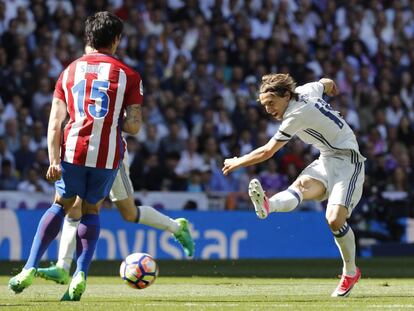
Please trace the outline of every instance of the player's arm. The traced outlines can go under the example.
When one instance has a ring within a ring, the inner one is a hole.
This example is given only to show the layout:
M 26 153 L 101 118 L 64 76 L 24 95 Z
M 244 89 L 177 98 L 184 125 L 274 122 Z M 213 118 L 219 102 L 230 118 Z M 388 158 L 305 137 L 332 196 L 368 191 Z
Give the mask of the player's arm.
M 241 157 L 237 157 L 225 159 L 224 164 L 222 171 L 224 175 L 227 175 L 234 170 L 240 167 L 244 167 L 253 165 L 267 160 L 272 157 L 275 153 L 285 145 L 289 141 L 281 141 L 271 138 L 268 143 L 264 145 Z
M 335 96 L 339 94 L 339 92 L 338 88 L 333 80 L 328 78 L 322 78 L 318 81 L 323 84 L 324 88 L 324 93 L 328 95 L 329 96 Z
M 52 103 L 51 110 L 49 120 L 47 136 L 48 149 L 49 159 L 50 165 L 46 175 L 46 178 L 51 181 L 55 181 L 59 179 L 61 174 L 60 163 L 60 149 L 62 129 L 62 125 L 65 119 L 67 114 L 67 110 L 66 103 L 61 99 L 54 97 Z
M 134 104 L 126 107 L 126 111 L 125 116 L 123 120 L 122 126 L 122 130 L 127 133 L 132 135 L 136 135 L 139 131 L 141 127 L 142 120 L 142 116 L 141 105 L 139 104 Z

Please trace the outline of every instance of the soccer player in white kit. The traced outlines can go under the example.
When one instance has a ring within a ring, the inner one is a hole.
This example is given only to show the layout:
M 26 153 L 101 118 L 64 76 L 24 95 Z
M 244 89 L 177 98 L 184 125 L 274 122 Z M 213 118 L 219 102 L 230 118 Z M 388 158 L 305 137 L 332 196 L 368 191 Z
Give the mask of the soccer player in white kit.
M 354 234 L 347 221 L 361 197 L 364 179 L 364 158 L 359 151 L 359 147 L 355 136 L 352 130 L 338 112 L 333 110 L 322 98 L 324 92 L 329 96 L 334 96 L 338 94 L 337 86 L 331 79 L 323 78 L 315 82 L 296 87 L 296 83 L 289 74 L 270 74 L 262 77 L 259 98 L 261 104 L 271 116 L 282 122 L 277 132 L 268 143 L 243 156 L 225 159 L 222 171 L 225 176 L 239 167 L 248 166 L 262 162 L 270 158 L 290 140 L 295 135 L 304 142 L 312 145 L 320 151 L 320 156 L 307 167 L 303 171 L 289 188 L 269 198 L 265 194 L 259 181 L 253 178 L 249 185 L 249 195 L 253 203 L 257 216 L 262 219 L 266 218 L 271 212 L 289 212 L 296 208 L 302 200 L 328 200 L 326 212 L 326 218 L 342 257 L 343 261 L 343 272 L 339 284 L 332 294 L 331 297 L 346 297 L 361 277 L 360 269 L 355 265 L 355 239 Z

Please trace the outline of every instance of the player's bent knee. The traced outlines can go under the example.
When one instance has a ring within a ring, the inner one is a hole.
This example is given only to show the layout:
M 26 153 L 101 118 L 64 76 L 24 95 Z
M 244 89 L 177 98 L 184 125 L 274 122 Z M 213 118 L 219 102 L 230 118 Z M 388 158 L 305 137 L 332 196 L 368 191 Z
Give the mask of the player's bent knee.
M 337 231 L 346 223 L 347 217 L 347 210 L 344 206 L 340 205 L 331 205 L 327 207 L 326 215 L 326 219 L 328 224 L 332 231 Z
M 128 197 L 128 198 L 116 201 L 114 201 L 114 203 L 118 209 L 123 219 L 128 222 L 136 222 L 137 218 L 137 208 L 135 204 L 134 200 L 132 197 Z
M 124 211 L 120 210 L 121 215 L 124 220 L 128 222 L 135 222 L 136 220 L 136 215 L 134 215 L 126 211 Z
M 305 175 L 298 177 L 298 179 L 291 185 L 296 188 L 302 193 L 304 201 L 305 200 L 319 200 L 324 197 L 326 190 L 324 184 L 318 180 L 315 179 Z
M 326 218 L 329 226 L 332 231 L 338 231 L 342 226 L 344 222 L 336 215 L 331 215 Z

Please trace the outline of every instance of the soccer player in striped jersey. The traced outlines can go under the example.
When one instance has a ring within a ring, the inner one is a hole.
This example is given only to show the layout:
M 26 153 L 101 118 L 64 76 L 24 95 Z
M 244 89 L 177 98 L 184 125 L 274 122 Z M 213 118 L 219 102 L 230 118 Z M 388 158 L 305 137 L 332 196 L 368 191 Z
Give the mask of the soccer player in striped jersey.
M 78 230 L 81 250 L 77 260 L 77 268 L 65 296 L 67 300 L 79 300 L 86 287 L 86 277 L 100 232 L 99 215 L 99 208 L 104 198 L 109 194 L 125 149 L 121 134 L 121 130 L 134 135 L 139 131 L 141 120 L 141 80 L 140 75 L 113 56 L 120 42 L 123 24 L 118 17 L 108 12 L 99 12 L 86 19 L 85 30 L 86 44 L 92 48 L 88 53 L 70 64 L 62 73 L 56 83 L 48 129 L 48 144 L 50 165 L 46 176 L 48 180 L 55 182 L 56 191 L 54 204 L 45 213 L 39 223 L 32 245 L 29 257 L 22 271 L 9 281 L 9 288 L 19 294 L 32 283 L 41 257 L 50 243 L 59 232 L 66 212 L 72 208 L 77 197 L 82 198 L 82 208 L 85 212 L 81 219 Z M 68 113 L 69 119 L 62 136 L 61 127 Z
M 162 230 L 166 230 L 170 232 L 181 245 L 187 257 L 192 257 L 194 253 L 194 243 L 188 225 L 188 220 L 184 218 L 179 218 L 174 220 L 159 212 L 150 206 L 136 206 L 133 194 L 134 190 L 132 184 L 129 174 L 128 153 L 125 151 L 123 160 L 120 166 L 109 195 L 110 200 L 115 204 L 125 221 L 143 224 Z M 76 247 L 76 235 L 82 214 L 81 207 L 81 200 L 78 199 L 65 218 L 62 230 L 59 247 L 58 260 L 56 264 L 46 268 L 37 268 L 37 276 L 61 284 L 66 284 L 69 280 L 69 273 Z M 89 53 L 94 50 L 88 44 L 85 48 L 85 54 Z M 143 96 L 143 88 L 141 83 L 140 88 L 140 92 Z
M 111 189 L 109 196 L 110 200 L 116 205 L 124 220 L 131 222 L 143 224 L 159 229 L 171 232 L 175 238 L 182 246 L 186 255 L 192 258 L 194 251 L 194 243 L 188 227 L 188 219 L 180 218 L 174 220 L 159 212 L 150 206 L 136 206 L 134 200 L 132 183 L 129 176 L 129 168 L 127 158 L 127 153 L 125 153 L 124 161 L 120 167 L 117 175 Z M 66 284 L 69 280 L 69 273 L 74 254 L 76 247 L 76 235 L 81 215 L 80 200 L 78 200 L 66 217 L 63 225 L 57 263 L 47 268 L 38 268 L 37 275 L 45 279 L 54 281 L 60 284 Z
M 354 285 L 361 277 L 360 269 L 355 265 L 355 239 L 354 234 L 347 221 L 351 214 L 353 209 L 361 198 L 364 179 L 364 158 L 359 151 L 359 147 L 355 136 L 352 130 L 338 112 L 333 110 L 322 98 L 324 92 L 329 96 L 337 95 L 338 91 L 333 80 L 325 78 L 297 87 L 295 82 L 289 74 L 270 74 L 262 77 L 259 95 L 259 101 L 269 115 L 282 122 L 277 132 L 268 143 L 243 156 L 225 159 L 222 170 L 225 175 L 240 167 L 248 166 L 262 162 L 270 158 L 290 140 L 295 135 L 304 142 L 312 145 L 321 151 L 319 158 L 306 167 L 293 184 L 285 190 L 269 198 L 265 194 L 260 183 L 257 179 L 251 180 L 248 191 L 258 217 L 263 219 L 273 212 L 289 212 L 296 208 L 302 200 L 328 200 L 326 212 L 326 218 L 342 257 L 343 261 L 343 272 L 339 285 L 330 296 L 337 297 L 344 297 L 349 295 Z

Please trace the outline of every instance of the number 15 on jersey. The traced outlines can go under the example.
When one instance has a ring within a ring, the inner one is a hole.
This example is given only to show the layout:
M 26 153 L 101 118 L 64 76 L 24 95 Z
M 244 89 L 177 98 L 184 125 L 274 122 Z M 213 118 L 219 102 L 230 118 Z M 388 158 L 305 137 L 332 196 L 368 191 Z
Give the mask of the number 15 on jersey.
M 98 119 L 104 118 L 108 113 L 110 100 L 107 91 L 109 87 L 109 81 L 94 79 L 91 84 L 91 89 L 89 97 L 90 100 L 94 101 L 94 104 L 89 104 L 87 108 L 89 113 L 93 118 Z M 85 116 L 85 112 L 84 105 L 85 101 L 86 85 L 86 79 L 81 79 L 77 84 L 73 86 L 71 90 L 73 94 L 74 98 L 77 98 L 76 103 L 80 116 Z

